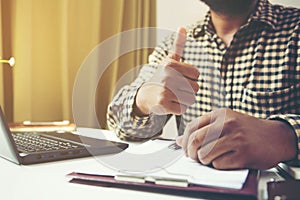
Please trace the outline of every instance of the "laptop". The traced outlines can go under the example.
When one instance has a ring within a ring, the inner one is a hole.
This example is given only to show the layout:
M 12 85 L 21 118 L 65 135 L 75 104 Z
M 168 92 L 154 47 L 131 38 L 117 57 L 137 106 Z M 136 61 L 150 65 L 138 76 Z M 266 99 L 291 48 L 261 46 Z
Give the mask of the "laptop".
M 85 157 L 95 155 L 101 155 L 119 153 L 128 147 L 128 144 L 120 142 L 115 142 L 107 140 L 97 139 L 88 137 L 80 136 L 71 132 L 58 131 L 48 132 L 11 132 L 9 128 L 2 110 L 0 106 L 0 157 L 8 160 L 14 163 L 26 165 L 54 161 Z

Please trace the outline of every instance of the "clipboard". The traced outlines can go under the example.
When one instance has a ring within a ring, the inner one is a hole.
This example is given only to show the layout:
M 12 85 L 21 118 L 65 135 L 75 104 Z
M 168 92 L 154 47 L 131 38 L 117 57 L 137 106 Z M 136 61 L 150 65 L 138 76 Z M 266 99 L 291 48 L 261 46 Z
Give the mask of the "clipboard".
M 166 194 L 179 196 L 192 197 L 205 198 L 219 200 L 217 199 L 236 200 L 256 200 L 257 196 L 258 178 L 259 174 L 257 170 L 250 170 L 242 189 L 238 190 L 225 188 L 212 187 L 190 184 L 186 186 L 180 186 L 164 184 L 159 184 L 149 181 L 142 182 L 138 181 L 132 181 L 116 179 L 114 176 L 81 173 L 73 172 L 66 176 L 71 177 L 70 183 L 74 183 L 94 186 L 105 187 L 110 187 L 122 189 L 134 190 Z

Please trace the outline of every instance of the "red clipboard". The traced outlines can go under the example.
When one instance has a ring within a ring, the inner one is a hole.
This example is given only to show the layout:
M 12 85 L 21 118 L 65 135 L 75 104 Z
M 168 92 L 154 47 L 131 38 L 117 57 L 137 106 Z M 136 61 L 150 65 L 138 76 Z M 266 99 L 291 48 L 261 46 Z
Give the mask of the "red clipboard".
M 187 187 L 173 186 L 165 185 L 161 185 L 149 182 L 141 183 L 136 182 L 120 181 L 116 180 L 113 176 L 100 175 L 94 174 L 89 174 L 73 172 L 67 175 L 72 178 L 69 182 L 72 183 L 82 184 L 95 186 L 106 187 L 113 187 L 123 189 L 135 190 L 167 194 L 179 196 L 194 197 L 213 199 L 218 200 L 218 199 L 235 200 L 253 200 L 257 199 L 258 173 L 258 171 L 254 170 L 250 170 L 247 178 L 245 184 L 244 182 L 243 188 L 239 190 L 223 188 L 209 187 L 197 185 L 190 185 Z

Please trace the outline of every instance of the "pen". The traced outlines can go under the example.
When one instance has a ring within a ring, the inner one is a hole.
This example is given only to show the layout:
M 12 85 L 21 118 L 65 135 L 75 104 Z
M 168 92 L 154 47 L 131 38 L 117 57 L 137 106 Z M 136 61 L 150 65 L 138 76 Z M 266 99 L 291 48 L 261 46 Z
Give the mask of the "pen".
M 172 138 L 168 138 L 160 137 L 161 136 L 150 139 L 152 140 L 157 140 L 170 141 L 176 141 L 176 140 Z
M 246 87 L 243 91 L 242 98 L 242 102 L 244 103 L 246 99 L 247 88 L 246 90 Z

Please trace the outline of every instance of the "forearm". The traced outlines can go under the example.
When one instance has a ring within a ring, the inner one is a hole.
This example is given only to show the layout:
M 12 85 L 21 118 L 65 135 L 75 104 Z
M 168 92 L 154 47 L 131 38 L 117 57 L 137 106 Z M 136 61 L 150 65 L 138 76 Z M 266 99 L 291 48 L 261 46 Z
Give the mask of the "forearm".
M 136 102 L 135 102 L 137 93 L 143 84 L 150 80 L 157 71 L 159 65 L 163 59 L 167 56 L 166 53 L 170 47 L 172 42 L 168 37 L 166 40 L 167 42 L 156 48 L 153 53 L 149 57 L 149 64 L 145 65 L 142 67 L 138 76 L 132 84 L 123 87 L 114 98 L 108 107 L 107 114 L 107 119 L 108 127 L 112 130 L 121 138 L 127 140 L 142 140 L 153 137 L 156 135 L 160 134 L 163 127 L 167 120 L 167 115 L 155 115 L 148 112 L 147 113 L 141 112 L 140 108 L 136 107 Z
M 144 116 L 140 116 L 135 113 L 134 108 L 135 103 L 134 103 L 136 88 L 131 88 L 126 85 L 119 93 L 108 107 L 107 117 L 108 127 L 116 133 L 121 139 L 139 141 L 154 137 L 155 136 L 161 134 L 161 131 L 167 119 L 166 115 L 162 116 L 152 115 L 152 114 Z
M 148 138 L 154 137 L 156 135 L 160 134 L 163 127 L 166 116 L 160 116 L 148 114 L 143 116 L 137 112 L 135 101 L 137 93 L 139 89 L 144 83 L 150 79 L 152 75 L 156 70 L 155 65 L 145 65 L 142 69 L 138 77 L 132 84 L 124 86 L 118 93 L 108 107 L 107 114 L 107 119 L 108 127 L 112 130 L 121 138 L 125 140 L 144 140 Z
M 283 121 L 287 124 L 289 125 L 289 129 L 287 127 L 286 131 L 287 137 L 292 137 L 294 138 L 294 141 L 292 145 L 294 145 L 296 150 L 295 157 L 294 155 L 294 160 L 296 160 L 300 161 L 300 115 L 294 114 L 284 114 L 280 115 L 273 115 L 269 117 L 269 119 L 274 120 L 278 120 Z M 291 136 L 290 131 L 287 130 L 292 130 L 293 131 L 293 135 Z

